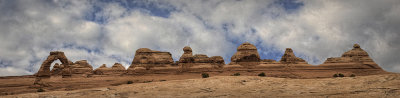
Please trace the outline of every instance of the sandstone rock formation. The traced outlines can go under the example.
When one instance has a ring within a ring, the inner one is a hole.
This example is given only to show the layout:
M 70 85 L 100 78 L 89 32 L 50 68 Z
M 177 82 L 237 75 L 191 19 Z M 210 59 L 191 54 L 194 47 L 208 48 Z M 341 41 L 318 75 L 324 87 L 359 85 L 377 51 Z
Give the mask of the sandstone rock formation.
M 262 59 L 261 62 L 263 64 L 279 64 L 279 62 L 275 61 L 277 60 L 269 59 Z
M 51 71 L 51 75 L 61 75 L 61 74 L 63 67 L 62 65 L 59 65 L 59 63 L 55 63 L 55 64 L 52 69 Z
M 151 50 L 147 48 L 141 48 L 136 51 L 135 56 L 129 68 L 128 69 L 130 70 L 136 67 L 144 67 L 147 69 L 149 69 L 153 67 L 160 67 L 164 66 L 168 64 L 173 64 L 173 60 L 171 55 L 172 54 L 168 52 L 164 52 Z
M 192 53 L 192 49 L 188 46 L 186 46 L 183 48 L 184 54 L 183 53 L 179 60 L 179 63 L 193 63 L 194 62 L 194 58 Z
M 181 67 L 181 71 L 185 71 L 189 70 L 189 68 L 193 66 L 194 60 L 193 54 L 192 53 L 192 49 L 188 46 L 186 46 L 183 48 L 184 54 L 183 53 L 179 60 L 179 66 Z
M 353 47 L 353 49 L 348 51 L 344 53 L 343 53 L 341 57 L 337 57 L 327 58 L 327 59 L 324 63 L 324 64 L 335 63 L 355 63 L 364 64 L 372 68 L 382 69 L 369 57 L 368 53 L 361 48 L 360 45 L 356 44 L 354 44 Z
M 280 63 L 285 64 L 306 64 L 308 63 L 304 60 L 300 58 L 295 56 L 292 49 L 290 48 L 286 48 L 285 52 L 280 61 Z
M 88 60 L 79 60 L 81 61 L 77 61 L 72 65 L 70 67 L 72 72 L 70 73 L 75 74 L 87 74 L 92 73 L 93 67 L 86 61 Z
M 195 63 L 211 63 L 211 62 L 208 56 L 204 54 L 196 54 L 193 56 L 194 62 Z
M 101 75 L 110 74 L 111 72 L 111 68 L 106 67 L 106 66 L 104 63 L 103 65 L 93 71 L 94 74 Z
M 212 64 L 214 68 L 223 68 L 223 67 L 225 64 L 223 57 L 219 56 L 213 56 L 209 58 L 210 63 Z
M 112 73 L 115 74 L 121 74 L 126 72 L 126 71 L 125 67 L 121 64 L 119 63 L 115 63 L 111 68 Z
M 256 46 L 253 45 L 247 42 L 246 42 L 242 44 L 237 48 L 237 52 L 231 57 L 231 64 L 239 64 L 243 66 L 251 66 L 258 65 L 260 61 L 260 57 L 258 52 Z
M 69 63 L 67 58 L 64 54 L 64 52 L 58 51 L 52 51 L 45 61 L 42 64 L 36 75 L 39 77 L 50 77 L 51 73 L 50 72 L 51 63 L 53 63 L 56 59 L 57 61 L 57 59 L 61 61 L 61 62 L 64 66 L 64 68 L 63 69 L 69 68 Z M 70 72 L 67 72 L 70 70 L 63 70 L 62 72 L 63 75 L 68 75 L 66 76 L 70 75 Z

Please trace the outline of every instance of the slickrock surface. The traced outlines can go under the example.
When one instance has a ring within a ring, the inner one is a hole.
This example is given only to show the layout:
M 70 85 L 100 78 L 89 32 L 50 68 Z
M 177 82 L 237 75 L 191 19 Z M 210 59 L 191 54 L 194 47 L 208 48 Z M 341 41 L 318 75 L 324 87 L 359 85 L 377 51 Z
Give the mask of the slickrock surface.
M 304 60 L 300 58 L 295 56 L 292 49 L 290 48 L 286 48 L 284 55 L 281 57 L 280 63 L 287 64 L 306 64 L 308 63 Z
M 66 97 L 71 98 L 75 97 L 90 98 L 107 98 L 111 97 L 126 98 L 151 98 L 155 97 L 180 98 L 186 98 L 221 97 L 226 98 L 239 97 L 243 98 L 274 97 L 298 97 L 311 98 L 309 97 L 324 98 L 332 97 L 337 98 L 347 97 L 356 98 L 379 98 L 383 97 L 388 98 L 400 98 L 400 74 L 383 74 L 381 75 L 359 76 L 353 77 L 314 79 L 300 79 L 278 78 L 268 77 L 246 76 L 218 76 L 200 79 L 175 80 L 158 82 L 140 83 L 127 84 L 123 85 L 89 89 L 85 89 L 70 91 L 56 91 L 52 92 L 30 93 L 18 95 L 6 96 L 1 96 L 6 98 L 23 97 L 35 98 L 40 97 Z

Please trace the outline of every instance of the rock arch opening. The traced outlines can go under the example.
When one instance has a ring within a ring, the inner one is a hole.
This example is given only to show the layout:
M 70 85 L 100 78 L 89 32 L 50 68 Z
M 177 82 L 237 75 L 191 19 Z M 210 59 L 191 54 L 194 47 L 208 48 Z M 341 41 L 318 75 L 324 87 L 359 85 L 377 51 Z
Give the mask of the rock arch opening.
M 69 67 L 69 62 L 67 58 L 64 53 L 65 52 L 57 51 L 52 51 L 45 61 L 44 60 L 40 68 L 37 73 L 37 76 L 40 77 L 49 77 L 51 76 L 51 72 L 50 67 L 51 69 L 51 64 L 56 60 L 60 60 L 61 64 L 65 67 L 62 69 L 65 69 Z M 69 74 L 66 72 L 62 71 L 62 74 Z

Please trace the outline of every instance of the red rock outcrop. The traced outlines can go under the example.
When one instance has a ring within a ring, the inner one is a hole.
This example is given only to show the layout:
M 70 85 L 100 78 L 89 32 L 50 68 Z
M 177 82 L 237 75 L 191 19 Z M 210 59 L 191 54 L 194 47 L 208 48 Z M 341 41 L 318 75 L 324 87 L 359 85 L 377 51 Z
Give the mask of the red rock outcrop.
M 121 74 L 126 73 L 126 69 L 125 68 L 122 64 L 118 63 L 115 63 L 111 68 L 112 74 Z
M 260 61 L 261 60 L 258 52 L 256 46 L 253 45 L 247 42 L 246 42 L 242 44 L 237 48 L 237 52 L 231 57 L 231 64 L 239 64 L 243 66 L 251 66 L 258 65 Z
M 278 64 L 280 63 L 275 60 L 271 59 L 263 59 L 262 61 L 261 59 L 261 64 Z
M 192 53 L 192 49 L 188 46 L 186 46 L 183 48 L 184 54 L 183 53 L 179 60 L 179 64 L 177 64 L 181 67 L 181 71 L 185 71 L 189 70 L 189 68 L 193 66 L 194 60 L 193 54 Z
M 214 68 L 219 68 L 219 69 L 224 67 L 225 63 L 223 57 L 219 56 L 213 56 L 209 58 L 209 61 L 211 62 L 208 62 L 212 64 Z
M 75 74 L 88 74 L 92 73 L 93 67 L 86 61 L 88 60 L 79 60 L 81 61 L 77 61 L 72 65 L 70 65 L 70 66 L 72 72 L 70 73 Z
M 136 51 L 135 56 L 129 68 L 127 69 L 132 70 L 136 67 L 143 67 L 147 69 L 149 69 L 153 67 L 162 67 L 169 64 L 173 64 L 173 61 L 171 53 L 167 52 L 164 52 L 151 50 L 147 48 L 141 48 Z
M 55 65 L 53 65 L 53 67 L 51 71 L 51 75 L 61 75 L 61 74 L 63 67 L 62 65 L 59 65 L 59 63 L 55 63 Z
M 195 63 L 212 63 L 210 60 L 210 59 L 207 55 L 203 54 L 196 54 L 193 56 L 194 62 Z
M 306 64 L 308 63 L 304 60 L 300 58 L 295 56 L 292 49 L 290 48 L 286 48 L 284 55 L 281 57 L 280 63 L 285 64 Z
M 71 73 L 69 69 L 68 71 L 69 65 L 70 65 L 68 60 L 66 56 L 65 57 L 64 52 L 58 51 L 52 51 L 45 61 L 44 60 L 41 66 L 36 75 L 36 76 L 41 77 L 50 77 L 51 73 L 50 72 L 51 63 L 53 63 L 56 59 L 57 61 L 57 59 L 61 61 L 61 62 L 64 66 L 62 73 L 62 75 L 69 76 L 70 76 Z
M 327 59 L 324 63 L 324 65 L 330 64 L 341 63 L 356 63 L 361 64 L 367 66 L 371 68 L 382 69 L 369 57 L 368 53 L 361 48 L 360 45 L 356 44 L 354 44 L 353 47 L 353 49 L 348 51 L 344 53 L 343 53 L 341 57 L 337 57 L 327 58 Z
M 93 71 L 93 73 L 99 75 L 104 75 L 112 73 L 111 72 L 111 68 L 106 67 L 106 66 L 104 63 L 103 65 Z

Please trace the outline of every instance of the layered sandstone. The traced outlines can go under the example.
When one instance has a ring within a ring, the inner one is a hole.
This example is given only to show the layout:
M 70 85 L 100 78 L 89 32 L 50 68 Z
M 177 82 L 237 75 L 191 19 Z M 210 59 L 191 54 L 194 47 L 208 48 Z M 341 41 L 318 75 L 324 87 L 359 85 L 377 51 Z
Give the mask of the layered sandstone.
M 211 63 L 210 59 L 207 55 L 203 54 L 196 54 L 193 56 L 194 62 L 195 63 Z
M 246 42 L 242 44 L 237 48 L 237 52 L 231 57 L 231 64 L 239 64 L 243 66 L 251 66 L 258 65 L 260 61 L 261 60 L 258 52 L 256 46 L 253 45 L 247 42 Z
M 269 59 L 262 59 L 261 62 L 261 64 L 279 64 L 279 62 L 275 61 L 277 60 Z
M 122 64 L 118 63 L 115 63 L 111 68 L 111 70 L 109 70 L 113 73 L 111 74 L 121 74 L 126 73 L 126 69 L 125 68 Z
M 127 69 L 132 70 L 136 67 L 143 67 L 147 69 L 149 69 L 153 67 L 162 67 L 166 65 L 173 64 L 173 60 L 171 54 L 172 53 L 166 52 L 156 51 L 146 48 L 141 48 L 136 51 L 135 56 L 129 68 Z
M 306 64 L 308 63 L 304 60 L 300 58 L 295 56 L 295 54 L 294 54 L 292 49 L 290 48 L 286 48 L 284 55 L 282 56 L 280 61 L 279 62 L 283 64 Z
M 189 46 L 185 46 L 183 49 L 184 53 L 182 55 L 179 60 L 179 66 L 181 67 L 181 71 L 185 71 L 189 70 L 189 68 L 193 66 L 194 60 L 193 53 L 192 55 L 192 50 Z
M 219 68 L 219 69 L 224 67 L 225 63 L 225 62 L 222 56 L 213 56 L 209 58 L 209 63 L 211 63 L 211 65 L 215 68 Z
M 63 67 L 63 66 L 58 63 L 55 63 L 53 66 L 53 67 L 51 71 L 51 75 L 61 75 Z
M 323 65 L 335 65 L 347 63 L 353 63 L 352 67 L 353 66 L 361 65 L 362 67 L 366 67 L 378 69 L 382 69 L 369 57 L 368 53 L 361 48 L 360 45 L 356 44 L 354 44 L 353 47 L 353 49 L 348 51 L 344 53 L 343 53 L 341 57 L 335 57 L 327 58 Z
M 110 74 L 111 70 L 112 69 L 105 66 L 107 65 L 104 64 L 102 65 L 98 68 L 93 71 L 93 73 L 99 75 L 103 75 Z
M 63 66 L 64 64 L 63 72 L 62 70 L 62 75 L 69 76 L 70 76 L 71 73 L 69 69 L 68 69 L 70 64 L 69 63 L 68 59 L 67 58 L 64 53 L 65 52 L 57 51 L 52 51 L 45 61 L 44 60 L 41 66 L 36 75 L 36 76 L 41 77 L 50 77 L 51 74 L 50 69 L 52 63 L 56 60 L 60 60 L 62 64 Z
M 72 72 L 70 73 L 75 74 L 88 74 L 92 73 L 93 67 L 86 61 L 88 60 L 79 60 L 81 61 L 77 61 L 72 65 L 70 67 Z

